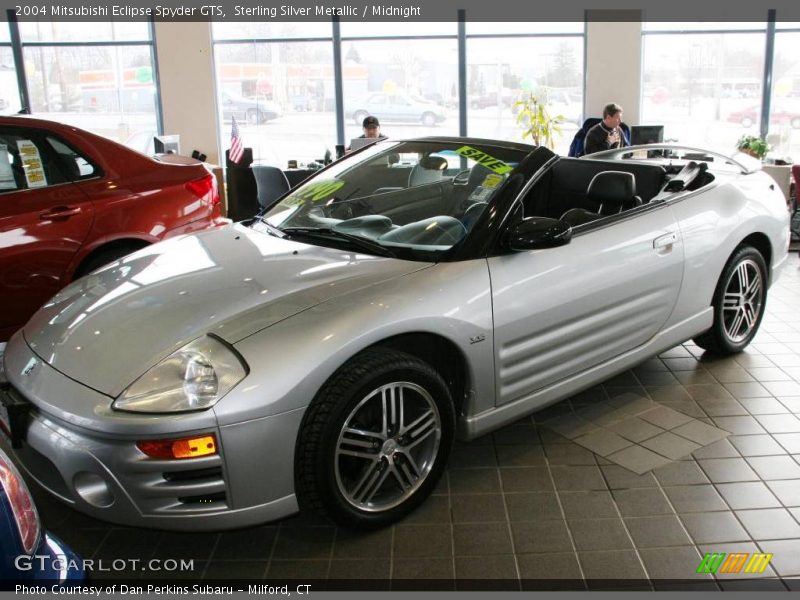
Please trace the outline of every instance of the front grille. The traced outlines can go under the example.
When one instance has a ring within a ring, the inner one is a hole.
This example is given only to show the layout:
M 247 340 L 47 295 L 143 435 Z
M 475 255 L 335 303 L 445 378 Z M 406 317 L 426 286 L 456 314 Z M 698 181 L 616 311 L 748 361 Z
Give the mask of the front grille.
M 188 505 L 217 504 L 226 501 L 226 495 L 223 491 L 219 493 L 207 495 L 180 497 L 178 498 L 179 502 Z
M 144 514 L 163 514 L 212 512 L 229 508 L 224 470 L 221 457 L 217 455 L 185 460 L 163 460 L 148 458 L 136 449 L 137 458 L 132 467 L 129 482 L 134 484 L 136 488 L 131 495 L 136 498 L 136 502 Z
M 215 478 L 222 479 L 222 467 L 210 467 L 212 468 L 198 469 L 185 471 L 169 472 L 165 472 L 163 475 L 167 481 L 189 481 L 201 479 Z

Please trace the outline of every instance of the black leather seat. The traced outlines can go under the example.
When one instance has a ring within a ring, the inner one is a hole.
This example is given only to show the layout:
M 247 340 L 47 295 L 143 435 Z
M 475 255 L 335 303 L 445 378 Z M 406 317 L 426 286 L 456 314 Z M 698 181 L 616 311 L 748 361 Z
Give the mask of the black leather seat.
M 281 169 L 277 167 L 264 165 L 253 165 L 251 169 L 256 182 L 258 203 L 263 208 L 267 206 L 290 189 L 289 183 L 285 175 Z
M 633 173 L 618 171 L 603 171 L 595 175 L 588 186 L 587 199 L 592 205 L 597 207 L 596 213 L 582 208 L 574 208 L 565 212 L 560 218 L 572 226 L 577 226 L 642 205 L 642 199 L 636 195 L 636 182 Z
M 597 212 L 603 216 L 615 214 L 642 205 L 642 199 L 636 195 L 636 180 L 632 173 L 620 171 L 605 171 L 597 174 L 592 178 L 587 191 L 587 197 L 589 202 L 598 206 Z

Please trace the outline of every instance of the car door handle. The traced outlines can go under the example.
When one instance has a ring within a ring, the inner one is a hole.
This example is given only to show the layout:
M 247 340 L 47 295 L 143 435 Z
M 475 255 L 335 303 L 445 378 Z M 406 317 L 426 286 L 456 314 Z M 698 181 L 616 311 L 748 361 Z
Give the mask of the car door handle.
M 653 248 L 658 249 L 665 248 L 671 246 L 677 242 L 677 235 L 673 232 L 666 234 L 658 237 L 653 240 Z
M 40 220 L 47 220 L 64 219 L 78 214 L 82 211 L 80 207 L 60 206 L 40 214 Z

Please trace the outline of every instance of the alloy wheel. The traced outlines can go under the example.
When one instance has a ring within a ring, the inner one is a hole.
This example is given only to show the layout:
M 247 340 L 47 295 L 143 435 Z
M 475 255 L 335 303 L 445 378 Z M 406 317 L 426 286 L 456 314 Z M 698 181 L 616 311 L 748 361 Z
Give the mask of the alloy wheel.
M 756 262 L 748 258 L 739 263 L 726 284 L 723 301 L 723 320 L 725 335 L 734 343 L 739 343 L 746 339 L 757 325 L 763 302 L 764 288 L 761 272 Z
M 429 474 L 438 455 L 442 433 L 442 422 L 436 403 L 425 388 L 410 382 L 392 382 L 371 391 L 360 401 L 347 417 L 337 440 L 335 458 L 335 478 L 339 491 L 349 504 L 358 509 L 369 512 L 381 512 L 402 504 L 418 490 Z

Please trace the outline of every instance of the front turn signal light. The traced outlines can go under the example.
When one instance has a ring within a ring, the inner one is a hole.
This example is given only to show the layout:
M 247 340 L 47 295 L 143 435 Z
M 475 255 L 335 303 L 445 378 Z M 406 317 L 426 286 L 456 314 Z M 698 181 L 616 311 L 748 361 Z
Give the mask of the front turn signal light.
M 137 441 L 136 447 L 149 457 L 161 459 L 186 459 L 219 454 L 215 434 L 209 434 L 200 436 L 169 440 L 157 440 Z

